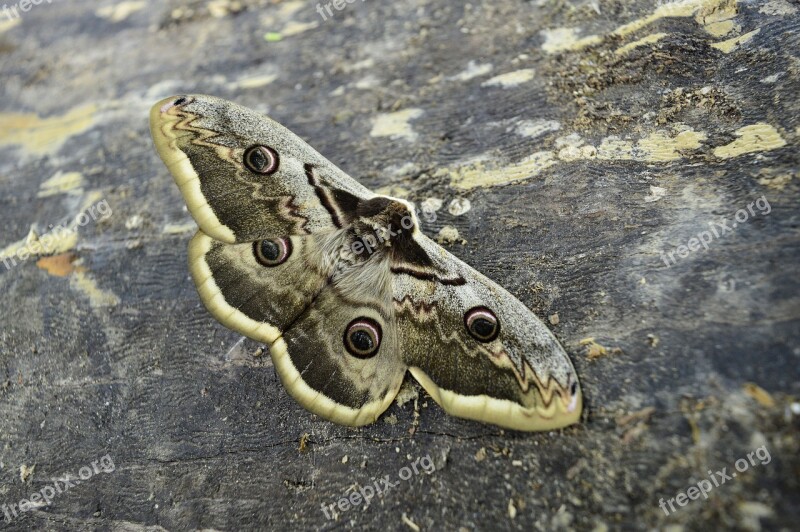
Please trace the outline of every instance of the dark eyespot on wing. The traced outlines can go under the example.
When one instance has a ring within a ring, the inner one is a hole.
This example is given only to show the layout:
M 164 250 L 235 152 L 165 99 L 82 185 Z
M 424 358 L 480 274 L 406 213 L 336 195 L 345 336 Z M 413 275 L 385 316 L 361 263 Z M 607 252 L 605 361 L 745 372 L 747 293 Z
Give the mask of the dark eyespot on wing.
M 500 329 L 500 323 L 495 313 L 487 307 L 479 306 L 471 309 L 464 314 L 464 323 L 469 333 L 472 337 L 480 342 L 487 343 L 492 341 L 499 335 Z
M 364 317 L 360 317 L 350 322 L 344 331 L 343 343 L 348 352 L 353 356 L 366 359 L 376 355 L 380 347 L 382 333 L 382 329 L 379 323 L 374 320 Z
M 260 265 L 267 267 L 273 267 L 281 265 L 291 256 L 293 249 L 290 238 L 279 238 L 277 239 L 257 241 L 253 243 L 253 251 L 255 258 Z
M 272 148 L 265 146 L 254 146 L 245 150 L 243 161 L 246 168 L 257 174 L 266 175 L 270 175 L 276 172 L 280 165 L 278 153 Z

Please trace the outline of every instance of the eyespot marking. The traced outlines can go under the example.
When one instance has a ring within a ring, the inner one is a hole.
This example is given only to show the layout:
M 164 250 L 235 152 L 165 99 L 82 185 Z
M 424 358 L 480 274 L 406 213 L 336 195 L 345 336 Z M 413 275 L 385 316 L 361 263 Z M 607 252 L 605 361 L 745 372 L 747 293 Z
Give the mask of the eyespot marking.
M 479 306 L 471 309 L 464 314 L 464 322 L 468 332 L 472 337 L 480 342 L 485 343 L 491 342 L 499 335 L 500 329 L 500 323 L 493 311 L 484 306 Z
M 266 267 L 274 267 L 283 264 L 288 259 L 292 252 L 292 246 L 291 241 L 287 238 L 279 238 L 277 239 L 257 241 L 253 243 L 253 253 L 258 263 Z
M 345 330 L 343 340 L 346 349 L 352 356 L 363 359 L 371 358 L 376 355 L 380 347 L 382 336 L 382 330 L 380 325 L 374 320 L 364 317 L 360 317 L 350 322 Z
M 272 148 L 265 146 L 254 146 L 247 149 L 244 153 L 243 158 L 243 162 L 246 168 L 252 172 L 262 175 L 270 175 L 276 172 L 279 167 L 279 157 L 277 152 Z

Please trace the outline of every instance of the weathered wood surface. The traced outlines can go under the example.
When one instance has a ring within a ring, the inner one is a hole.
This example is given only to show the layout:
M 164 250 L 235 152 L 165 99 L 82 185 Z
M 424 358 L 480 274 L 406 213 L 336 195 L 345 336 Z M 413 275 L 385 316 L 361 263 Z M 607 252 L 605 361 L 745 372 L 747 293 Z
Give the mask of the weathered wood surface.
M 107 454 L 115 465 L 7 523 L 3 529 L 388 529 L 463 530 L 650 529 L 794 529 L 800 516 L 797 402 L 800 348 L 798 166 L 800 67 L 798 5 L 787 1 L 591 2 L 537 1 L 458 2 L 417 0 L 354 2 L 324 22 L 312 2 L 44 2 L 10 23 L 0 16 L 0 190 L 3 258 L 19 251 L 32 227 L 39 235 L 105 200 L 112 214 L 89 221 L 53 245 L 51 258 L 32 257 L 0 272 L 0 380 L 0 504 L 12 505 Z M 456 228 L 460 237 L 447 248 L 512 291 L 544 319 L 559 315 L 553 329 L 575 361 L 587 400 L 584 423 L 555 433 L 521 434 L 448 417 L 423 392 L 364 429 L 342 428 L 312 416 L 287 396 L 260 347 L 223 328 L 203 309 L 186 271 L 186 246 L 193 227 L 177 189 L 151 146 L 146 111 L 156 99 L 178 92 L 208 92 L 268 112 L 366 185 L 419 201 L 439 197 L 445 205 L 423 231 L 435 237 L 445 225 Z M 375 478 L 397 479 L 404 466 L 429 455 L 437 467 L 329 520 L 321 509 Z M 657 505 L 701 481 L 765 445 L 771 456 L 668 516 Z M 754 206 L 744 222 L 668 267 L 661 256 L 763 197 L 771 211 Z M 469 198 L 472 208 L 456 217 L 447 210 L 453 198 Z

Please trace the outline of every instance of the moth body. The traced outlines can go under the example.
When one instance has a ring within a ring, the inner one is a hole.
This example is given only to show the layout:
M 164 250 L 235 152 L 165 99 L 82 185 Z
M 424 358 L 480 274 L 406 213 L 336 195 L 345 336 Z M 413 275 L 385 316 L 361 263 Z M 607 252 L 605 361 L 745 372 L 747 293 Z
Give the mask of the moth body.
M 407 201 L 375 194 L 356 182 L 280 124 L 231 102 L 208 96 L 193 95 L 169 98 L 152 106 L 151 131 L 158 152 L 172 174 L 199 229 L 189 245 L 189 267 L 202 302 L 223 325 L 269 345 L 275 368 L 288 392 L 307 409 L 334 422 L 356 426 L 373 422 L 391 404 L 408 371 L 449 414 L 519 430 L 548 430 L 576 423 L 581 416 L 582 398 L 578 378 L 567 354 L 544 324 L 511 294 L 436 244 L 422 233 L 414 206 Z

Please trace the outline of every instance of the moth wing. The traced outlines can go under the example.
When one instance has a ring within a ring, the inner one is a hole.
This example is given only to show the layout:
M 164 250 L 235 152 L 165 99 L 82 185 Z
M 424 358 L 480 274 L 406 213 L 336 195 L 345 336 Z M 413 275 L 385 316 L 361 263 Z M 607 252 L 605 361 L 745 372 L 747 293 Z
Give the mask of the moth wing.
M 386 265 L 342 271 L 334 251 L 341 248 L 341 240 L 336 234 L 326 237 L 316 235 L 278 239 L 289 252 L 281 264 L 265 266 L 256 249 L 261 243 L 225 244 L 198 230 L 189 245 L 190 270 L 201 298 L 207 308 L 223 325 L 251 338 L 269 344 L 274 366 L 287 392 L 309 411 L 340 424 L 359 426 L 373 422 L 390 404 L 399 389 L 406 369 L 397 352 L 397 335 L 392 313 L 390 281 Z M 374 322 L 380 331 L 379 349 L 373 356 L 360 358 L 351 354 L 344 345 L 348 325 L 359 319 Z
M 240 243 L 272 238 L 330 232 L 347 225 L 359 199 L 370 199 L 375 195 L 348 176 L 289 130 L 265 116 L 225 100 L 209 96 L 193 95 L 168 98 L 153 105 L 150 115 L 150 129 L 156 148 L 180 189 L 191 214 L 205 234 L 225 243 Z
M 188 254 L 190 271 L 201 299 L 211 314 L 225 326 L 255 340 L 271 344 L 279 338 L 282 330 L 301 314 L 326 284 L 329 272 L 321 258 L 322 251 L 313 237 L 289 237 L 277 240 L 286 248 L 287 256 L 281 264 L 267 267 L 258 260 L 257 248 L 259 241 L 240 244 L 229 244 L 213 239 L 201 230 L 197 232 L 190 242 Z
M 391 283 L 387 265 L 378 263 L 335 274 L 332 280 L 306 310 L 271 347 L 272 360 L 285 388 L 306 409 L 326 419 L 349 426 L 360 426 L 374 422 L 389 406 L 397 394 L 407 369 L 399 354 L 398 337 L 391 302 Z M 379 334 L 377 351 L 367 356 L 357 356 L 345 345 L 352 330 L 366 323 L 366 327 Z
M 434 399 L 450 414 L 518 430 L 548 430 L 576 423 L 581 413 L 581 394 L 576 373 L 567 354 L 550 331 L 531 311 L 504 289 L 458 259 L 417 231 L 413 237 L 433 264 L 428 267 L 406 267 L 392 279 L 399 343 L 410 372 Z M 469 333 L 466 321 L 471 309 L 489 309 L 499 321 L 499 331 L 492 341 L 479 341 Z

